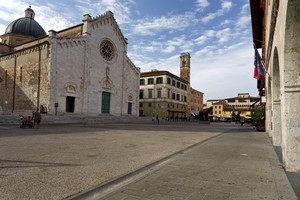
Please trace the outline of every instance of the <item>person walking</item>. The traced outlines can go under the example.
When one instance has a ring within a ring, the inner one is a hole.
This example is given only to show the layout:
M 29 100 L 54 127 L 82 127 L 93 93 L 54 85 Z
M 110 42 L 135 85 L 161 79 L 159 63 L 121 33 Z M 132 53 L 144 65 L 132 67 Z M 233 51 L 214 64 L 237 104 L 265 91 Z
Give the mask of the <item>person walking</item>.
M 39 124 L 41 120 L 41 115 L 39 111 L 33 111 L 32 114 L 32 119 L 34 120 L 32 128 L 36 127 L 35 126 L 36 123 L 37 125 L 37 130 L 39 128 Z

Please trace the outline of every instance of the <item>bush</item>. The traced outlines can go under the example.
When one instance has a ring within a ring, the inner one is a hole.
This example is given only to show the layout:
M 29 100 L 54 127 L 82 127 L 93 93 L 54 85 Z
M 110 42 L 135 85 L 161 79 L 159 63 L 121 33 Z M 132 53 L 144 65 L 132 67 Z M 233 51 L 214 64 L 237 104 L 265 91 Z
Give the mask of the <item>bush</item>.
M 263 126 L 264 128 L 265 124 L 265 110 L 263 106 L 255 106 L 251 111 L 252 122 L 251 122 L 253 126 L 259 127 Z

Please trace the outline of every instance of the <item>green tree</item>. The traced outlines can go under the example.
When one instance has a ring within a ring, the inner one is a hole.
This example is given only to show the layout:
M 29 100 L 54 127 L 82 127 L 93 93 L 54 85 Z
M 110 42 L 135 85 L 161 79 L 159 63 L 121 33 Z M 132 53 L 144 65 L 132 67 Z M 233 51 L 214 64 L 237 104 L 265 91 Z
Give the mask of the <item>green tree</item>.
M 252 124 L 254 126 L 259 127 L 263 126 L 264 128 L 265 124 L 265 110 L 263 106 L 256 106 L 251 110 Z

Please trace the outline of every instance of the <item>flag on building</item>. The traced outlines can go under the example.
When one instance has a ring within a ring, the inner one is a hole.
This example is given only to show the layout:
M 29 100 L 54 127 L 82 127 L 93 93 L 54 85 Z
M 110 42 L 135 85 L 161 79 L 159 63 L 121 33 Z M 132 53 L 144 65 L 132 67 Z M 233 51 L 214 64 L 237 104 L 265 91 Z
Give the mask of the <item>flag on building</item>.
M 258 80 L 259 80 L 261 76 L 258 72 L 255 66 L 254 71 L 254 78 Z
M 260 75 L 264 76 L 264 71 L 261 60 L 261 57 L 259 53 L 256 48 L 255 46 L 255 55 L 254 64 L 257 71 Z

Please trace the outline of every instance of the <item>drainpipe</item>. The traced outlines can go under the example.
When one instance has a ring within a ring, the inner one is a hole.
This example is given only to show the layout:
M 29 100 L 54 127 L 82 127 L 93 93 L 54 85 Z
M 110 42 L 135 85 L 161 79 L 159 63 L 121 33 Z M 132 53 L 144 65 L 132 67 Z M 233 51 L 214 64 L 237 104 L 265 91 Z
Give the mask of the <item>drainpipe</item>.
M 40 45 L 38 46 L 39 56 L 38 71 L 38 83 L 37 98 L 37 106 L 36 110 L 38 111 L 39 110 L 40 98 L 40 90 L 41 74 L 41 52 Z
M 14 59 L 15 57 L 14 66 L 14 77 L 13 92 L 13 96 L 12 109 L 12 113 L 14 113 L 15 101 L 15 95 L 16 81 L 16 67 L 17 61 L 17 57 L 15 54 Z

